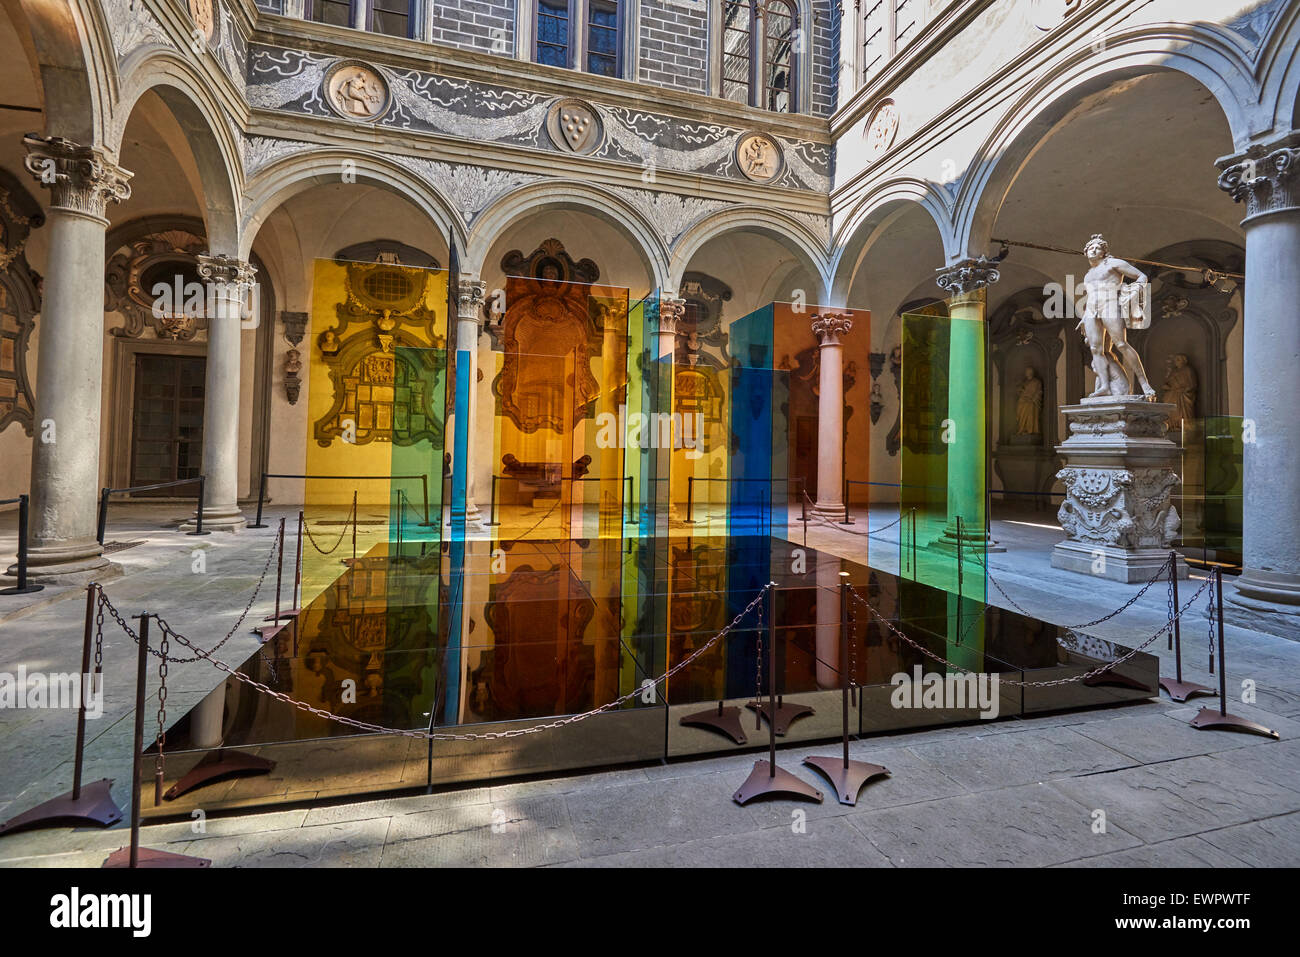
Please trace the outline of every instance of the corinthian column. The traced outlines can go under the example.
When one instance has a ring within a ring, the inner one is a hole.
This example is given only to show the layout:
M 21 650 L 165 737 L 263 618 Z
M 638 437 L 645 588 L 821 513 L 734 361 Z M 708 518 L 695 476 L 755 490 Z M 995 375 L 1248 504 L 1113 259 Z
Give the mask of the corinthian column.
M 205 381 L 203 437 L 203 470 L 206 480 L 203 517 L 204 527 L 215 530 L 238 531 L 248 524 L 238 508 L 238 473 L 241 337 L 242 322 L 250 313 L 256 270 L 247 262 L 223 255 L 199 255 L 197 259 L 199 274 L 208 286 L 207 300 L 210 305 Z
M 474 475 L 477 412 L 477 397 L 478 344 L 487 284 L 474 278 L 461 278 L 457 291 L 456 357 L 458 376 L 461 361 L 467 363 L 469 382 L 469 408 L 463 410 L 457 407 L 454 414 L 465 416 L 468 438 L 464 462 L 453 461 L 453 474 L 459 474 L 464 469 L 466 488 L 465 518 L 478 522 L 481 518 L 476 502 L 476 485 Z
M 24 136 L 25 168 L 52 194 L 48 217 L 49 251 L 40 322 L 40 341 L 35 388 L 35 434 L 31 470 L 31 545 L 29 551 L 29 576 L 33 581 L 77 583 L 120 573 L 120 568 L 106 560 L 96 540 L 102 376 L 106 206 L 129 198 L 131 173 L 114 164 L 100 148 L 79 145 L 62 137 Z
M 1237 580 L 1233 603 L 1254 613 L 1258 624 L 1275 633 L 1300 628 L 1300 475 L 1295 468 L 1296 449 L 1300 447 L 1300 419 L 1294 406 L 1300 391 L 1300 325 L 1296 315 L 1300 294 L 1300 130 L 1220 161 L 1219 186 L 1245 205 L 1246 258 L 1244 292 L 1244 460 L 1243 573 Z
M 672 357 L 675 353 L 676 337 L 680 323 L 685 319 L 685 300 L 669 294 L 659 302 L 656 327 L 657 358 Z
M 843 491 L 844 419 L 842 338 L 851 331 L 853 323 L 850 314 L 828 312 L 813 315 L 812 331 L 818 337 L 820 365 L 818 419 L 818 475 L 815 511 L 825 516 L 843 520 L 844 510 Z
M 949 416 L 955 418 L 954 413 L 964 413 L 960 428 L 949 445 L 947 458 L 948 486 L 947 491 L 948 521 L 940 543 L 954 548 L 958 545 L 957 518 L 961 518 L 961 545 L 983 551 L 1005 551 L 990 538 L 984 521 L 987 507 L 987 426 L 984 412 L 987 403 L 985 305 L 987 289 L 1001 277 L 996 265 L 982 257 L 963 261 L 937 271 L 936 283 L 949 297 L 949 314 L 953 320 L 968 320 L 951 323 L 948 382 Z

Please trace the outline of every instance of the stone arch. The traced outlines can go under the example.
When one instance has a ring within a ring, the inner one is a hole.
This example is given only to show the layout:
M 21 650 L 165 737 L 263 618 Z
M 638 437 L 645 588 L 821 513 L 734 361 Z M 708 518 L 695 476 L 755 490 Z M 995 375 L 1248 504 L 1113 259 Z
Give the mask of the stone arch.
M 1242 52 L 1220 29 L 1199 25 L 1169 23 L 1151 24 L 1107 36 L 1106 51 L 1095 54 L 1089 46 L 1080 47 L 1053 64 L 1051 69 L 1022 91 L 974 157 L 960 186 L 954 218 L 957 243 L 949 250 L 950 262 L 986 253 L 993 222 L 1018 173 L 1055 124 L 1069 113 L 1081 98 L 1102 91 L 1118 83 L 1158 71 L 1177 71 L 1206 86 L 1222 109 L 1235 145 L 1244 145 L 1254 128 L 1247 105 L 1257 100 L 1257 86 Z
M 234 256 L 239 251 L 239 212 L 243 177 L 243 167 L 240 146 L 221 106 L 209 87 L 187 60 L 173 50 L 155 49 L 127 59 L 134 62 L 115 108 L 109 148 L 118 155 L 129 120 L 140 100 L 146 93 L 153 92 L 166 106 L 185 133 L 202 185 L 205 229 L 212 253 Z
M 1264 92 L 1264 103 L 1271 115 L 1273 128 L 1279 132 L 1300 129 L 1300 4 L 1285 4 L 1278 19 L 1263 46 L 1259 57 L 1261 85 Z
M 65 137 L 85 146 L 104 145 L 104 120 L 110 95 L 109 82 L 116 72 L 110 65 L 114 53 L 96 3 L 91 0 L 70 0 L 66 3 L 50 3 L 39 0 L 2 0 L 7 13 L 19 31 L 26 49 L 35 64 L 39 77 L 38 87 L 44 112 L 45 135 Z
M 919 206 L 929 214 L 938 232 L 945 254 L 955 247 L 955 235 L 950 210 L 951 200 L 937 184 L 916 178 L 903 178 L 887 181 L 873 188 L 848 215 L 837 234 L 830 267 L 830 301 L 837 304 L 845 302 L 860 263 L 877 236 L 908 209 Z M 936 270 L 943 264 L 934 263 Z
M 654 286 L 663 290 L 669 278 L 668 256 L 663 242 L 653 225 L 639 210 L 609 190 L 589 184 L 568 180 L 548 180 L 512 189 L 489 204 L 474 221 L 466 245 L 466 268 L 485 268 L 487 257 L 495 243 L 515 224 L 535 213 L 550 209 L 566 209 L 590 214 L 613 226 L 627 237 L 640 256 L 644 267 Z
M 776 210 L 751 206 L 738 206 L 712 214 L 691 225 L 677 240 L 674 246 L 669 269 L 667 289 L 674 291 L 679 289 L 683 276 L 696 254 L 710 242 L 726 235 L 739 232 L 762 235 L 774 240 L 792 252 L 800 263 L 821 287 L 814 291 L 818 302 L 824 301 L 827 282 L 826 244 L 816 236 L 809 227 L 790 216 Z
M 297 153 L 269 164 L 250 177 L 245 187 L 241 232 L 240 257 L 246 258 L 261 227 L 270 215 L 292 197 L 315 186 L 339 184 L 346 163 L 356 182 L 383 188 L 408 201 L 419 209 L 435 224 L 442 235 L 451 235 L 465 249 L 466 235 L 463 225 L 452 204 L 432 185 L 405 167 L 382 156 L 339 148 L 322 148 Z

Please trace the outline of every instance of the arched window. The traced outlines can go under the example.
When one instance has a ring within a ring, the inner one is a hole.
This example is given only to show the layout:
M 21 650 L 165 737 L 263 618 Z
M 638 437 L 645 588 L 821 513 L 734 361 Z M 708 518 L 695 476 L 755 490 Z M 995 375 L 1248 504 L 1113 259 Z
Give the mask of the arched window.
M 800 27 L 797 7 L 789 0 L 722 0 L 721 60 L 719 93 L 724 98 L 778 112 L 793 112 L 797 109 L 796 80 L 798 69 Z

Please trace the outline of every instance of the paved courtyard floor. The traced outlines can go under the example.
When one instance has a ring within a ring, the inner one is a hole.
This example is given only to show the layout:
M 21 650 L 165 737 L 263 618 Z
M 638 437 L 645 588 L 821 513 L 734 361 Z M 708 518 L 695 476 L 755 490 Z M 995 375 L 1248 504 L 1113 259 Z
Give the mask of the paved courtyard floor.
M 776 801 L 740 807 L 730 799 L 758 756 L 753 753 L 399 797 L 208 818 L 202 835 L 187 821 L 147 826 L 142 844 L 207 857 L 217 866 L 711 866 L 1064 866 L 1292 866 L 1300 864 L 1300 643 L 1228 625 L 1229 710 L 1277 730 L 1281 741 L 1233 733 L 1196 731 L 1187 724 L 1200 705 L 1157 699 L 1117 708 L 862 738 L 851 745 L 852 757 L 888 766 L 894 775 L 868 785 L 856 807 Z M 188 507 L 115 508 L 106 540 L 135 544 L 112 555 L 126 573 L 104 584 L 112 601 L 125 612 L 157 612 L 205 648 L 232 627 L 267 559 L 274 529 L 188 539 L 166 525 L 187 516 Z M 989 556 L 990 573 L 1016 602 L 1044 619 L 1067 623 L 1090 619 L 1123 605 L 1137 588 L 1050 569 L 1047 555 L 1061 533 L 1042 513 L 993 522 L 993 535 L 1009 549 Z M 75 721 L 65 710 L 0 710 L 0 820 L 68 790 Z M 79 666 L 84 591 L 50 587 L 32 596 L 0 597 L 0 671 L 77 671 Z M 105 652 L 106 713 L 88 729 L 86 778 L 115 777 L 114 795 L 124 802 L 129 783 L 134 645 L 110 629 Z M 95 866 L 128 839 L 121 824 L 108 830 L 60 828 L 0 837 L 0 866 Z M 858 558 L 869 540 L 872 565 L 896 568 L 896 528 L 875 538 L 816 523 L 808 528 L 808 545 Z M 1090 631 L 1132 646 L 1148 638 L 1166 617 L 1164 588 L 1156 586 L 1124 614 Z M 219 674 L 202 662 L 172 667 L 168 705 L 182 714 L 218 683 Z M 1209 685 L 1206 620 L 1199 605 L 1184 626 L 1185 678 Z M 259 646 L 247 627 L 270 611 L 274 588 L 264 588 L 246 623 L 222 649 L 221 660 L 237 664 Z M 819 776 L 799 766 L 804 755 L 834 752 L 834 746 L 800 744 L 778 752 L 779 764 L 812 782 Z M 0 515 L 0 555 L 13 553 L 13 517 Z M 1242 681 L 1255 684 L 1255 704 L 1239 701 Z M 886 526 L 893 516 L 884 508 L 871 516 L 870 528 Z M 1147 650 L 1171 662 L 1162 638 Z M 195 549 L 203 551 L 203 573 L 195 573 Z M 1010 605 L 992 585 L 990 603 Z M 272 524 L 293 510 L 271 509 Z

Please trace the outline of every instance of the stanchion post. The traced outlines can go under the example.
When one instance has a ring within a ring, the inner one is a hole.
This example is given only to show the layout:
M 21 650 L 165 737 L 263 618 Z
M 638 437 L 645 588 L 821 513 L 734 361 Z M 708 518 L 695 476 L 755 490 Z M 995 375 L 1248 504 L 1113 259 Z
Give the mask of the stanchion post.
M 688 477 L 688 495 L 686 524 L 695 524 L 694 513 L 694 498 L 693 489 L 695 477 L 692 475 Z
M 428 478 L 427 473 L 421 475 L 423 500 L 423 523 L 424 527 L 430 526 L 429 498 L 428 493 Z
M 29 531 L 29 497 L 26 493 L 18 495 L 18 542 L 16 560 L 16 584 L 12 587 L 0 589 L 0 595 L 8 595 L 34 593 L 44 589 L 44 584 L 29 584 L 27 578 L 27 559 Z
M 493 473 L 491 483 L 490 510 L 488 526 L 497 526 L 499 523 L 496 518 L 497 506 L 497 496 L 498 476 Z
M 146 611 L 137 616 L 140 622 L 138 641 L 136 698 L 134 728 L 129 867 L 136 868 L 139 862 L 139 840 L 142 776 L 142 758 L 144 735 L 144 716 L 149 637 L 148 624 L 149 616 Z
M 84 748 L 86 723 L 86 702 L 88 691 L 84 684 L 90 674 L 92 635 L 97 599 L 98 583 L 92 582 L 87 585 L 86 604 L 81 671 L 81 679 L 83 683 L 77 723 L 74 763 L 73 788 L 71 794 L 73 801 L 80 799 L 84 757 Z
M 301 575 L 303 526 L 305 519 L 304 510 L 300 509 L 299 513 L 296 540 L 295 570 L 293 600 L 293 606 L 295 610 L 299 609 Z
M 1190 722 L 1191 726 L 1199 730 L 1214 729 L 1250 733 L 1278 740 L 1279 733 L 1260 724 L 1228 713 L 1226 709 L 1226 670 L 1222 586 L 1222 570 L 1216 567 L 1211 573 L 1213 577 L 1212 586 L 1215 590 L 1216 620 L 1210 624 L 1212 628 L 1217 627 L 1217 640 L 1219 656 L 1219 687 L 1220 707 L 1216 713 L 1210 708 L 1202 708 Z
M 267 473 L 263 470 L 260 479 L 255 523 L 249 527 L 258 529 L 267 527 L 263 522 L 263 509 L 267 488 Z
M 106 532 L 107 511 L 111 489 L 107 487 L 102 487 L 101 492 L 98 512 L 97 525 L 97 543 L 103 546 Z
M 1159 684 L 1170 696 L 1171 700 L 1183 702 L 1195 694 L 1214 695 L 1212 688 L 1183 680 L 1181 660 L 1181 620 L 1177 576 L 1177 552 L 1171 551 L 1169 560 L 1170 570 L 1171 608 L 1172 624 L 1170 632 L 1170 642 L 1174 650 L 1176 670 L 1174 679 L 1160 677 Z
M 205 475 L 199 475 L 197 479 L 198 487 L 196 509 L 195 529 L 188 534 L 195 536 L 200 536 L 211 533 L 203 530 L 203 516 L 205 496 L 205 487 L 206 479 Z
M 358 523 L 357 504 L 358 494 L 356 489 L 354 489 L 352 504 L 352 511 L 351 515 L 352 523 L 352 561 L 354 565 L 357 559 L 357 529 Z
M 1226 716 L 1226 667 L 1224 631 L 1222 578 L 1222 570 L 1216 567 L 1213 573 L 1215 578 L 1217 630 L 1217 638 L 1220 670 L 1219 681 L 1220 715 Z

